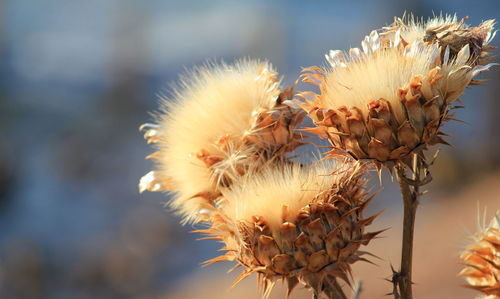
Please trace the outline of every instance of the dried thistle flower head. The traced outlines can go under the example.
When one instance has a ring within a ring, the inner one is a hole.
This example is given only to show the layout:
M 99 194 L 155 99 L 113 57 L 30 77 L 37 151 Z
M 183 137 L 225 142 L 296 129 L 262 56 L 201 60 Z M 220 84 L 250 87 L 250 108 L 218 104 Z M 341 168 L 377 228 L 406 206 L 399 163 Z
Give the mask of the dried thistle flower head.
M 365 218 L 362 213 L 373 196 L 369 197 L 365 189 L 365 182 L 362 177 L 365 171 L 364 167 L 358 163 L 348 163 L 337 165 L 331 161 L 310 166 L 295 164 L 284 164 L 278 167 L 268 168 L 257 175 L 252 174 L 246 175 L 241 182 L 231 188 L 222 190 L 223 201 L 218 209 L 213 209 L 213 214 L 217 214 L 210 228 L 199 231 L 223 242 L 225 254 L 207 262 L 207 264 L 223 261 L 236 261 L 244 269 L 235 284 L 253 273 L 257 273 L 263 292 L 263 297 L 267 297 L 278 278 L 288 282 L 289 293 L 300 282 L 318 294 L 340 290 L 338 278 L 349 283 L 350 275 L 350 264 L 365 259 L 361 256 L 367 253 L 359 250 L 361 245 L 365 245 L 380 232 L 365 233 L 365 227 L 371 223 L 377 215 Z
M 458 19 L 456 15 L 448 15 L 440 16 L 429 19 L 425 22 L 416 20 L 413 14 L 409 16 L 395 19 L 392 25 L 383 28 L 380 34 L 382 43 L 389 43 L 395 39 L 397 34 L 403 43 L 410 44 L 416 41 L 430 43 L 437 43 L 442 49 L 449 48 L 449 54 L 452 58 L 456 56 L 465 45 L 469 45 L 471 55 L 470 64 L 474 64 L 485 65 L 490 59 L 490 52 L 494 47 L 488 45 L 494 37 L 496 33 L 494 29 L 495 20 L 486 20 L 476 27 L 471 27 L 465 23 L 466 18 Z
M 446 143 L 440 130 L 443 123 L 453 119 L 452 106 L 468 85 L 476 83 L 472 79 L 479 73 L 488 69 L 491 65 L 480 65 L 485 44 L 491 39 L 489 35 L 493 29 L 493 21 L 487 21 L 479 27 L 466 28 L 464 24 L 451 26 L 443 25 L 454 22 L 452 17 L 430 21 L 429 25 L 413 24 L 413 28 L 398 24 L 385 31 L 382 36 L 375 30 L 362 41 L 362 50 L 354 47 L 346 53 L 339 51 L 330 51 L 326 57 L 329 64 L 328 68 L 310 67 L 305 69 L 302 76 L 304 82 L 312 83 L 320 88 L 320 94 L 307 91 L 299 95 L 307 101 L 302 105 L 317 126 L 306 130 L 329 140 L 335 149 L 331 154 L 337 154 L 339 148 L 357 159 L 369 159 L 375 161 L 378 166 L 384 165 L 389 167 L 400 161 L 407 162 L 410 153 L 420 151 L 433 144 Z M 455 28 L 467 32 L 480 31 L 484 39 L 461 43 L 455 42 L 444 42 L 445 36 L 456 33 Z M 448 27 L 448 35 L 439 35 L 434 39 L 426 38 L 428 26 Z
M 154 143 L 158 151 L 148 157 L 156 159 L 156 170 L 147 174 L 141 181 L 139 187 L 141 191 L 146 190 L 154 191 L 171 190 L 177 192 L 172 205 L 191 221 L 199 218 L 199 212 L 205 205 L 213 205 L 219 194 L 219 188 L 229 186 L 250 167 L 257 168 L 273 159 L 277 160 L 284 159 L 284 155 L 302 144 L 300 134 L 294 132 L 295 126 L 302 121 L 304 112 L 288 105 L 293 95 L 293 88 L 281 91 L 277 74 L 269 63 L 251 60 L 243 60 L 231 65 L 222 64 L 199 67 L 182 80 L 180 87 L 173 94 L 173 98 L 163 101 L 163 110 L 157 117 L 158 125 L 143 125 L 148 143 Z
M 500 298 L 500 211 L 498 211 L 488 226 L 480 227 L 478 232 L 472 237 L 473 242 L 460 256 L 465 263 L 466 267 L 458 275 L 463 276 L 470 285 L 466 286 L 482 292 L 485 296 L 480 298 Z

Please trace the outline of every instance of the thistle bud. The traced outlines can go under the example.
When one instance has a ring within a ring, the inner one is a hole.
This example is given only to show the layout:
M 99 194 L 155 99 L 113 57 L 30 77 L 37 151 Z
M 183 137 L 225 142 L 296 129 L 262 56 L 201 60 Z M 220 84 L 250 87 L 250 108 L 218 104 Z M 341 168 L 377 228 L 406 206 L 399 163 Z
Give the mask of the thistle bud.
M 466 266 L 459 274 L 465 278 L 468 283 L 467 287 L 480 291 L 485 295 L 481 298 L 500 298 L 500 211 L 497 211 L 496 215 L 491 221 L 489 225 L 482 228 L 472 237 L 473 241 L 460 256 Z
M 146 124 L 140 128 L 145 131 L 145 138 L 156 147 L 157 151 L 148 157 L 156 160 L 156 169 L 140 180 L 140 191 L 176 191 L 172 204 L 188 220 L 206 220 L 206 207 L 215 205 L 220 195 L 220 188 L 228 188 L 251 168 L 255 170 L 272 160 L 278 161 L 286 159 L 285 155 L 303 144 L 301 135 L 295 131 L 295 126 L 301 122 L 305 112 L 290 105 L 294 92 L 293 87 L 281 91 L 280 82 L 272 66 L 266 62 L 244 60 L 231 65 L 223 64 L 197 68 L 183 80 L 179 88 L 173 92 L 173 98 L 163 100 L 162 112 L 157 114 L 158 124 Z
M 235 283 L 253 273 L 257 273 L 266 298 L 277 280 L 287 280 L 289 293 L 299 281 L 318 295 L 330 288 L 329 284 L 337 285 L 341 281 L 350 282 L 351 264 L 357 261 L 363 261 L 365 252 L 359 250 L 360 246 L 368 244 L 379 232 L 367 233 L 364 228 L 370 224 L 376 216 L 364 217 L 363 212 L 373 196 L 367 196 L 362 176 L 366 170 L 358 163 L 343 164 L 335 170 L 333 162 L 308 167 L 292 164 L 267 169 L 258 175 L 250 174 L 230 189 L 221 189 L 225 202 L 218 207 L 220 216 L 212 224 L 211 228 L 199 231 L 219 238 L 224 243 L 226 254 L 207 262 L 208 264 L 225 260 L 237 262 L 244 270 Z
M 445 143 L 441 129 L 444 122 L 454 119 L 452 104 L 457 100 L 467 86 L 476 83 L 473 79 L 477 74 L 488 69 L 492 64 L 484 65 L 487 52 L 491 47 L 487 46 L 493 35 L 493 20 L 483 22 L 480 26 L 471 28 L 451 17 L 432 20 L 424 24 L 416 23 L 404 24 L 400 18 L 390 27 L 384 28 L 380 34 L 375 30 L 362 41 L 362 50 L 355 48 L 345 53 L 338 51 L 331 51 L 327 56 L 329 67 L 323 69 L 312 67 L 304 69 L 302 76 L 303 81 L 317 85 L 321 93 L 306 92 L 299 94 L 305 101 L 302 106 L 319 129 L 309 129 L 304 131 L 314 133 L 329 140 L 333 147 L 340 149 L 356 159 L 368 159 L 374 161 L 379 167 L 383 165 L 389 167 L 400 161 L 408 163 L 409 154 L 421 151 L 431 145 L 438 143 Z M 436 33 L 433 38 L 429 37 L 431 31 Z
M 383 42 L 387 44 L 394 43 L 396 38 L 398 38 L 397 43 L 410 44 L 416 41 L 421 41 L 430 44 L 438 44 L 443 51 L 440 53 L 443 60 L 445 54 L 444 50 L 448 51 L 448 59 L 452 59 L 457 56 L 460 51 L 465 45 L 469 45 L 470 55 L 469 63 L 472 65 L 484 65 L 490 61 L 490 52 L 494 47 L 490 46 L 489 44 L 495 35 L 494 25 L 496 21 L 492 20 L 483 21 L 479 26 L 472 27 L 465 23 L 466 18 L 458 19 L 456 15 L 443 15 L 429 19 L 425 22 L 417 21 L 412 15 L 404 18 L 395 18 L 394 22 L 389 26 L 382 29 L 380 35 Z

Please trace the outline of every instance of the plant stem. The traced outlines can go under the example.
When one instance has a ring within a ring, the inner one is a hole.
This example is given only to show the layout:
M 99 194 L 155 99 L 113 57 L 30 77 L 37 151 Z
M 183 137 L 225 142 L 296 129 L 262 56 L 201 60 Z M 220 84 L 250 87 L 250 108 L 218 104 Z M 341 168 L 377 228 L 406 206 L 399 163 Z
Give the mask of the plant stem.
M 323 285 L 323 291 L 327 298 L 332 299 L 347 299 L 347 297 L 344 292 L 342 288 L 339 284 L 335 278 L 327 277 L 326 277 L 324 282 Z
M 397 166 L 397 176 L 403 199 L 404 210 L 403 229 L 402 243 L 401 264 L 399 280 L 398 282 L 400 295 L 402 299 L 412 299 L 412 269 L 413 247 L 414 229 L 416 212 L 418 205 L 419 187 L 423 166 L 421 159 L 417 154 L 414 154 L 413 165 L 412 169 L 413 173 L 413 181 L 417 183 L 411 186 L 405 175 L 405 167 L 401 166 Z
M 362 290 L 363 292 L 362 281 L 358 280 L 359 281 L 356 281 L 354 286 L 351 298 L 354 299 L 360 299 L 361 294 Z

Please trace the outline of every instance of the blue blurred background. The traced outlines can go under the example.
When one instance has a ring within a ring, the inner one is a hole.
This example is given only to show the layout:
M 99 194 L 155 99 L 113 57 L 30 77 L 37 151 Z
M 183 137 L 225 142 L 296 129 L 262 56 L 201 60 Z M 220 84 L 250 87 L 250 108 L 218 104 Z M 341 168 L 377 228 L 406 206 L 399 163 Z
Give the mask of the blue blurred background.
M 435 13 L 456 13 L 460 17 L 469 16 L 469 23 L 475 25 L 483 20 L 500 17 L 500 1 L 455 1 L 435 0 L 405 1 L 250 1 L 92 0 L 80 1 L 58 0 L 5 0 L 0 2 L 0 175 L 0 298 L 199 298 L 193 293 L 183 293 L 183 285 L 194 276 L 213 272 L 199 269 L 199 263 L 216 255 L 217 244 L 209 241 L 195 241 L 196 235 L 188 233 L 192 228 L 178 225 L 179 218 L 164 209 L 166 195 L 153 193 L 138 195 L 137 180 L 152 167 L 143 157 L 152 151 L 144 142 L 138 128 L 141 123 L 152 121 L 149 113 L 157 108 L 158 94 L 168 90 L 168 83 L 175 81 L 179 72 L 210 59 L 232 60 L 240 57 L 267 58 L 275 65 L 288 83 L 295 81 L 302 67 L 323 64 L 326 51 L 358 46 L 364 35 L 391 22 L 406 11 L 426 18 Z M 444 148 L 434 172 L 433 193 L 453 198 L 455 188 L 474 183 L 484 177 L 496 176 L 500 165 L 500 73 L 498 67 L 482 76 L 491 79 L 483 86 L 468 89 L 462 99 L 466 106 L 458 115 L 469 124 L 449 123 L 446 129 L 454 148 Z M 386 186 L 371 210 L 387 209 L 384 217 L 400 216 L 399 196 L 389 178 L 385 178 Z M 379 281 L 389 273 L 386 260 L 380 269 L 371 269 Z M 499 197 L 490 202 L 493 210 L 500 208 Z M 220 289 L 226 289 L 232 280 L 224 278 Z M 465 212 L 464 217 L 475 218 L 474 210 Z M 365 298 L 382 298 L 384 293 L 372 295 L 367 294 Z M 246 298 L 257 298 L 257 292 L 250 291 Z

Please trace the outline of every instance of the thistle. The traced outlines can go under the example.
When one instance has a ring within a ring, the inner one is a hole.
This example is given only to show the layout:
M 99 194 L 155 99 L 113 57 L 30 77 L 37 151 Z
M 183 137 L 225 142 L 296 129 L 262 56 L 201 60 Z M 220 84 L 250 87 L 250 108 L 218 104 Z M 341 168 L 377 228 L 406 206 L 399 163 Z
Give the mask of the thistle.
M 214 206 L 219 196 L 221 187 L 228 187 L 251 167 L 256 169 L 265 164 L 287 159 L 285 155 L 303 144 L 301 135 L 295 131 L 295 126 L 302 121 L 304 113 L 299 109 L 289 105 L 294 94 L 293 87 L 281 91 L 277 74 L 269 63 L 249 60 L 243 60 L 231 65 L 221 64 L 202 67 L 196 69 L 182 80 L 181 86 L 173 94 L 173 99 L 164 99 L 162 112 L 157 115 L 157 124 L 147 124 L 142 126 L 148 143 L 153 143 L 158 151 L 148 157 L 156 160 L 156 170 L 149 173 L 141 179 L 139 186 L 140 191 L 175 191 L 175 197 L 172 202 L 172 206 L 185 216 L 187 221 L 207 220 L 203 212 L 207 206 Z
M 449 15 L 436 17 L 425 22 L 416 21 L 411 14 L 409 17 L 395 18 L 392 25 L 383 28 L 380 35 L 382 43 L 391 43 L 398 35 L 402 43 L 410 44 L 416 41 L 420 41 L 432 44 L 437 42 L 442 50 L 449 49 L 449 54 L 451 58 L 455 57 L 465 45 L 469 45 L 471 55 L 470 64 L 475 65 L 485 65 L 491 60 L 490 51 L 495 48 L 489 44 L 496 34 L 494 28 L 495 20 L 486 20 L 476 27 L 471 27 L 465 23 L 466 18 L 458 19 L 456 15 Z
M 493 37 L 493 20 L 487 21 L 476 27 L 469 28 L 462 22 L 457 22 L 455 17 L 436 18 L 424 24 L 412 22 L 407 26 L 400 18 L 390 27 L 384 28 L 380 34 L 375 30 L 362 41 L 362 50 L 353 47 L 347 54 L 341 51 L 330 51 L 326 57 L 329 64 L 327 68 L 310 67 L 305 69 L 302 76 L 304 82 L 312 83 L 320 88 L 320 94 L 307 91 L 299 95 L 307 101 L 302 105 L 316 126 L 307 130 L 329 140 L 335 149 L 329 154 L 336 154 L 341 150 L 356 159 L 368 159 L 376 163 L 378 167 L 386 166 L 390 168 L 400 161 L 411 164 L 411 153 L 419 153 L 429 146 L 440 143 L 448 144 L 443 138 L 444 134 L 441 130 L 443 123 L 455 119 L 452 110 L 458 107 L 453 105 L 468 85 L 477 84 L 473 79 L 479 73 L 489 69 L 491 64 L 483 65 L 487 60 L 487 51 L 492 48 L 487 45 Z
M 469 284 L 467 287 L 480 291 L 485 295 L 480 298 L 500 298 L 500 211 L 498 211 L 488 226 L 483 225 L 476 234 L 472 236 L 473 242 L 459 257 L 465 262 L 466 267 L 458 274 L 464 277 Z
M 396 172 L 404 203 L 401 267 L 392 276 L 394 298 L 412 299 L 412 260 L 415 217 L 422 186 L 430 182 L 429 163 L 425 159 L 425 150 L 436 144 L 447 144 L 442 129 L 445 122 L 456 120 L 454 112 L 466 87 L 481 83 L 474 77 L 490 68 L 490 42 L 495 35 L 493 19 L 473 28 L 455 16 L 443 16 L 420 23 L 413 18 L 396 18 L 393 24 L 371 33 L 361 42 L 361 48 L 352 48 L 348 52 L 330 51 L 326 57 L 329 66 L 322 68 L 314 66 L 302 70 L 302 81 L 319 86 L 319 92 L 305 91 L 297 95 L 304 99 L 299 108 L 294 100 L 295 86 L 282 90 L 278 75 L 268 62 L 243 60 L 231 65 L 215 64 L 197 68 L 184 78 L 156 116 L 156 124 L 145 124 L 141 128 L 148 143 L 154 144 L 157 151 L 147 157 L 155 160 L 155 169 L 144 176 L 139 183 L 140 191 L 170 191 L 175 194 L 171 204 L 189 222 L 205 224 L 207 228 L 196 231 L 224 243 L 223 254 L 205 263 L 232 261 L 244 269 L 233 284 L 256 272 L 264 299 L 268 297 L 277 280 L 282 280 L 288 283 L 288 295 L 300 283 L 312 290 L 314 297 L 346 298 L 342 284 L 351 284 L 351 263 L 366 260 L 367 252 L 360 250 L 381 232 L 364 232 L 377 216 L 364 217 L 363 212 L 374 196 L 367 191 L 364 177 L 370 164 L 375 164 L 380 174 L 383 167 Z M 480 290 L 487 296 L 499 296 L 499 231 L 500 213 L 491 225 L 476 235 L 475 242 L 461 255 L 467 266 L 461 273 L 474 289 Z M 301 130 L 312 133 L 330 142 L 332 150 L 326 153 L 326 160 L 308 165 L 293 161 L 290 156 L 305 142 L 303 136 L 295 130 L 307 113 L 315 126 Z
M 213 222 L 210 228 L 198 231 L 224 243 L 225 254 L 207 262 L 207 264 L 223 261 L 237 261 L 236 267 L 243 267 L 243 271 L 234 284 L 253 273 L 257 273 L 263 292 L 263 298 L 267 297 L 277 280 L 286 280 L 288 284 L 288 295 L 299 282 L 313 290 L 317 297 L 323 292 L 330 298 L 345 298 L 339 281 L 350 282 L 350 265 L 356 261 L 367 260 L 361 256 L 368 253 L 359 250 L 361 245 L 365 245 L 381 232 L 365 233 L 365 227 L 371 223 L 377 215 L 365 218 L 362 213 L 374 195 L 368 197 L 363 176 L 365 168 L 358 163 L 336 165 L 330 162 L 312 166 L 289 164 L 269 168 L 257 175 L 251 173 L 230 189 L 221 189 L 223 199 L 219 209 L 212 208 Z
M 439 143 L 446 144 L 442 127 L 445 122 L 456 119 L 453 110 L 460 107 L 455 104 L 467 86 L 480 83 L 473 78 L 493 65 L 487 64 L 491 48 L 488 44 L 494 36 L 493 20 L 485 21 L 477 27 L 470 27 L 455 17 L 446 16 L 432 19 L 425 23 L 419 23 L 410 18 L 407 25 L 403 19 L 397 19 L 391 26 L 383 28 L 380 32 L 374 31 L 362 41 L 362 50 L 353 47 L 347 53 L 340 51 L 330 51 L 326 56 L 329 66 L 323 69 L 315 66 L 303 69 L 303 81 L 319 86 L 319 94 L 309 91 L 299 94 L 305 101 L 302 106 L 316 125 L 305 130 L 329 141 L 333 149 L 327 153 L 327 157 L 346 155 L 358 160 L 363 159 L 373 162 L 381 173 L 382 166 L 396 171 L 404 203 L 404 213 L 401 264 L 400 270 L 393 274 L 395 286 L 394 298 L 412 299 L 412 272 L 413 236 L 418 198 L 422 193 L 419 188 L 432 180 L 424 152 L 428 147 Z

